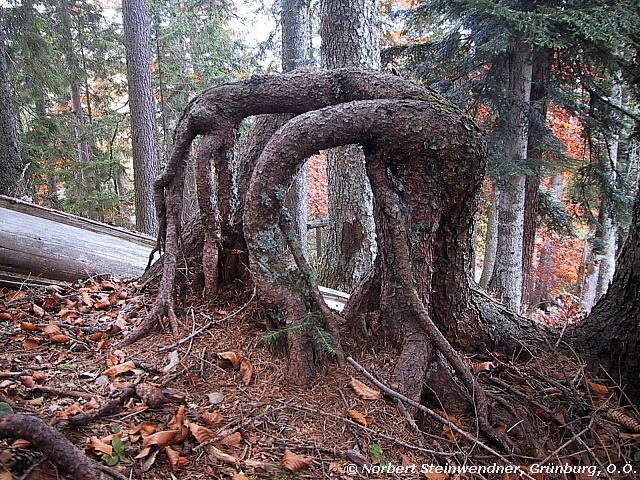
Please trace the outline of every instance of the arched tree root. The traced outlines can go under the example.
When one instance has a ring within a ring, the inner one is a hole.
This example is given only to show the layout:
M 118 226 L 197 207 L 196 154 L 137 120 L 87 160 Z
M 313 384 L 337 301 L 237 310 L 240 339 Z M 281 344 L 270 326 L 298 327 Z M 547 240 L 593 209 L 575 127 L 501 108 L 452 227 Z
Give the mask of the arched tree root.
M 27 415 L 9 414 L 0 417 L 0 438 L 21 438 L 30 442 L 35 450 L 42 452 L 52 463 L 60 468 L 76 480 L 105 480 L 110 477 L 120 480 L 126 480 L 125 476 L 105 466 L 97 465 L 58 431 L 36 417 Z

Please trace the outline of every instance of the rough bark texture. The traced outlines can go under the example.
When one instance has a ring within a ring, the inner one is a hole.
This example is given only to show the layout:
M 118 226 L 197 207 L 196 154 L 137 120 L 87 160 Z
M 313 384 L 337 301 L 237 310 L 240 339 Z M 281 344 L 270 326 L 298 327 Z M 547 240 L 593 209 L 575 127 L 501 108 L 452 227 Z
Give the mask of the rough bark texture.
M 422 400 L 425 383 L 438 392 L 438 399 L 454 410 L 463 410 L 463 404 L 475 403 L 481 429 L 495 440 L 506 444 L 505 437 L 489 425 L 484 392 L 453 345 L 452 340 L 472 351 L 494 347 L 492 337 L 482 329 L 478 313 L 471 305 L 469 280 L 472 224 L 477 202 L 476 195 L 483 177 L 486 149 L 477 129 L 469 119 L 445 104 L 411 100 L 373 100 L 351 102 L 303 114 L 290 121 L 275 134 L 263 152 L 253 175 L 245 212 L 245 232 L 250 253 L 252 271 L 265 306 L 284 316 L 288 326 L 299 323 L 310 302 L 304 288 L 317 289 L 313 278 L 306 275 L 303 265 L 298 264 L 300 271 L 289 269 L 280 256 L 286 242 L 280 228 L 284 195 L 297 169 L 308 156 L 319 150 L 342 144 L 362 144 L 367 160 L 367 171 L 376 200 L 381 287 L 379 296 L 381 321 L 396 335 L 401 346 L 393 377 L 394 383 L 411 398 Z
M 4 34 L 0 31 L 0 194 L 19 197 L 24 194 L 23 170 L 23 166 L 18 143 L 14 113 L 9 82 L 4 48 L 5 40 Z
M 163 260 L 163 273 L 156 305 L 138 329 L 122 342 L 128 344 L 144 336 L 163 315 L 168 315 L 172 321 L 177 321 L 171 308 L 180 233 L 185 171 L 189 151 L 196 136 L 210 137 L 206 142 L 216 177 L 214 182 L 206 166 L 198 166 L 204 190 L 198 194 L 201 217 L 220 219 L 220 231 L 205 235 L 203 250 L 219 248 L 221 265 L 237 262 L 238 251 L 232 242 L 237 235 L 236 196 L 233 169 L 234 165 L 230 153 L 235 137 L 235 132 L 242 120 L 248 116 L 273 113 L 300 113 L 329 105 L 362 99 L 383 98 L 414 98 L 443 103 L 441 99 L 429 90 L 401 78 L 369 70 L 349 69 L 339 69 L 331 71 L 305 71 L 275 76 L 254 76 L 245 81 L 222 84 L 206 90 L 190 103 L 177 126 L 174 145 L 169 162 L 154 184 L 154 199 L 160 222 L 158 248 L 166 250 Z M 254 166 L 246 163 L 244 172 L 251 172 Z M 214 192 L 214 202 L 202 192 Z M 242 198 L 241 185 L 237 188 Z M 234 278 L 226 278 L 231 283 Z
M 157 233 L 158 223 L 154 208 L 152 190 L 153 181 L 159 170 L 158 131 L 156 123 L 156 104 L 151 81 L 149 35 L 146 0 L 123 0 L 123 26 L 125 42 L 129 99 L 131 118 L 135 195 L 136 228 L 140 231 L 151 234 Z
M 0 438 L 22 438 L 28 440 L 35 450 L 42 452 L 50 461 L 72 476 L 75 480 L 94 480 L 110 478 L 100 472 L 96 464 L 54 428 L 49 426 L 37 417 L 25 415 L 9 414 L 0 417 Z
M 613 378 L 620 381 L 632 398 L 636 398 L 640 393 L 640 224 L 640 196 L 637 196 L 634 208 L 634 214 L 628 237 L 619 255 L 618 267 L 608 291 L 595 306 L 586 320 L 572 328 L 568 333 L 574 349 L 586 355 L 591 367 L 603 366 Z
M 363 151 L 358 146 L 343 146 L 327 152 L 328 207 L 330 220 L 320 271 L 321 283 L 329 287 L 344 291 L 351 291 L 372 265 L 375 257 L 375 230 L 371 189 L 366 176 Z M 337 68 L 357 66 L 380 69 L 379 0 L 324 0 L 321 4 L 321 63 L 323 68 Z
M 513 174 L 500 179 L 498 207 L 498 242 L 494 278 L 491 286 L 498 294 L 504 303 L 515 312 L 520 312 L 522 301 L 523 275 L 523 254 L 525 189 L 526 177 L 521 174 Z M 509 88 L 512 95 L 512 100 L 507 123 L 513 129 L 508 134 L 506 150 L 516 169 L 527 157 L 528 135 L 528 121 L 527 108 L 530 96 L 532 75 L 531 48 L 515 42 L 509 52 Z

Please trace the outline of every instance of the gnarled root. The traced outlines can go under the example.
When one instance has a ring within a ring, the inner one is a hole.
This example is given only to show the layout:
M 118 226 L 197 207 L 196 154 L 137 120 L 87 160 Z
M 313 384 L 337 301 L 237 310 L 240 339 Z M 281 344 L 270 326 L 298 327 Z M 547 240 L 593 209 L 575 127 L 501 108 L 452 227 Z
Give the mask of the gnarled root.
M 42 452 L 51 462 L 66 472 L 73 478 L 77 480 L 104 480 L 108 478 L 105 473 L 114 478 L 124 480 L 126 477 L 106 467 L 98 465 L 91 460 L 59 432 L 36 417 L 27 415 L 10 414 L 0 417 L 0 438 L 22 438 L 30 442 L 35 450 Z

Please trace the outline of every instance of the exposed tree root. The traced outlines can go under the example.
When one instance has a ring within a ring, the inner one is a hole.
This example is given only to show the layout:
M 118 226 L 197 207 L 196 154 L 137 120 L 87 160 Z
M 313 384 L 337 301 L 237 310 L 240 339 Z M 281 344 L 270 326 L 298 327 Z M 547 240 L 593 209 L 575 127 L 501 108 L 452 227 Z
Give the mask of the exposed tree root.
M 112 478 L 120 480 L 127 480 L 124 476 L 106 467 L 97 465 L 92 461 L 80 450 L 55 429 L 36 417 L 27 415 L 9 414 L 0 417 L 0 438 L 22 438 L 30 442 L 35 450 L 42 452 L 53 464 L 59 467 L 70 475 L 76 480 L 95 480 L 108 478 L 105 474 Z
M 436 102 L 444 102 L 429 90 L 395 76 L 362 69 L 339 69 L 331 71 L 302 71 L 283 75 L 255 76 L 245 81 L 218 85 L 207 90 L 190 102 L 176 128 L 172 153 L 166 167 L 154 183 L 154 201 L 159 219 L 157 251 L 164 252 L 162 281 L 159 288 L 157 306 L 153 308 L 137 329 L 121 342 L 121 346 L 130 344 L 148 334 L 164 316 L 169 317 L 174 331 L 177 325 L 172 303 L 180 230 L 186 167 L 192 143 L 197 135 L 203 135 L 204 139 L 196 160 L 198 183 L 198 201 L 201 219 L 205 228 L 203 251 L 206 291 L 213 292 L 220 279 L 216 270 L 219 263 L 225 264 L 223 256 L 233 254 L 232 250 L 221 251 L 220 246 L 226 235 L 232 236 L 239 213 L 232 208 L 235 201 L 242 210 L 242 201 L 235 198 L 230 149 L 233 147 L 235 131 L 244 118 L 254 115 L 276 113 L 288 113 L 297 114 L 334 104 L 368 98 L 419 98 Z M 250 161 L 241 177 L 247 178 L 254 165 Z M 215 181 L 211 182 L 212 166 L 215 173 Z M 241 196 L 246 185 L 239 185 Z M 226 278 L 230 283 L 235 279 Z
M 424 412 L 441 423 L 447 426 L 452 430 L 464 436 L 466 439 L 482 448 L 507 464 L 517 467 L 515 464 L 498 452 L 458 426 L 431 409 L 417 402 L 416 402 L 383 384 L 372 375 L 363 367 L 350 357 L 346 360 L 368 379 L 374 383 L 379 388 L 388 394 L 407 404 L 412 406 Z M 523 471 L 523 475 L 531 480 L 535 479 Z

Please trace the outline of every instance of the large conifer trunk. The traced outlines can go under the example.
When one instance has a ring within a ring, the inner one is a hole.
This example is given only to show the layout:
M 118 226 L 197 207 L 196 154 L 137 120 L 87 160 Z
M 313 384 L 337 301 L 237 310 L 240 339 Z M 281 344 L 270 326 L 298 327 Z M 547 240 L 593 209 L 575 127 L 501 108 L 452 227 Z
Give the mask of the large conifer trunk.
M 637 397 L 640 392 L 640 199 L 638 195 L 635 202 L 633 220 L 628 237 L 618 257 L 618 266 L 612 282 L 607 292 L 595 306 L 586 320 L 574 326 L 568 335 L 575 350 L 583 353 L 592 367 L 603 366 L 613 378 L 627 386 L 627 391 Z

